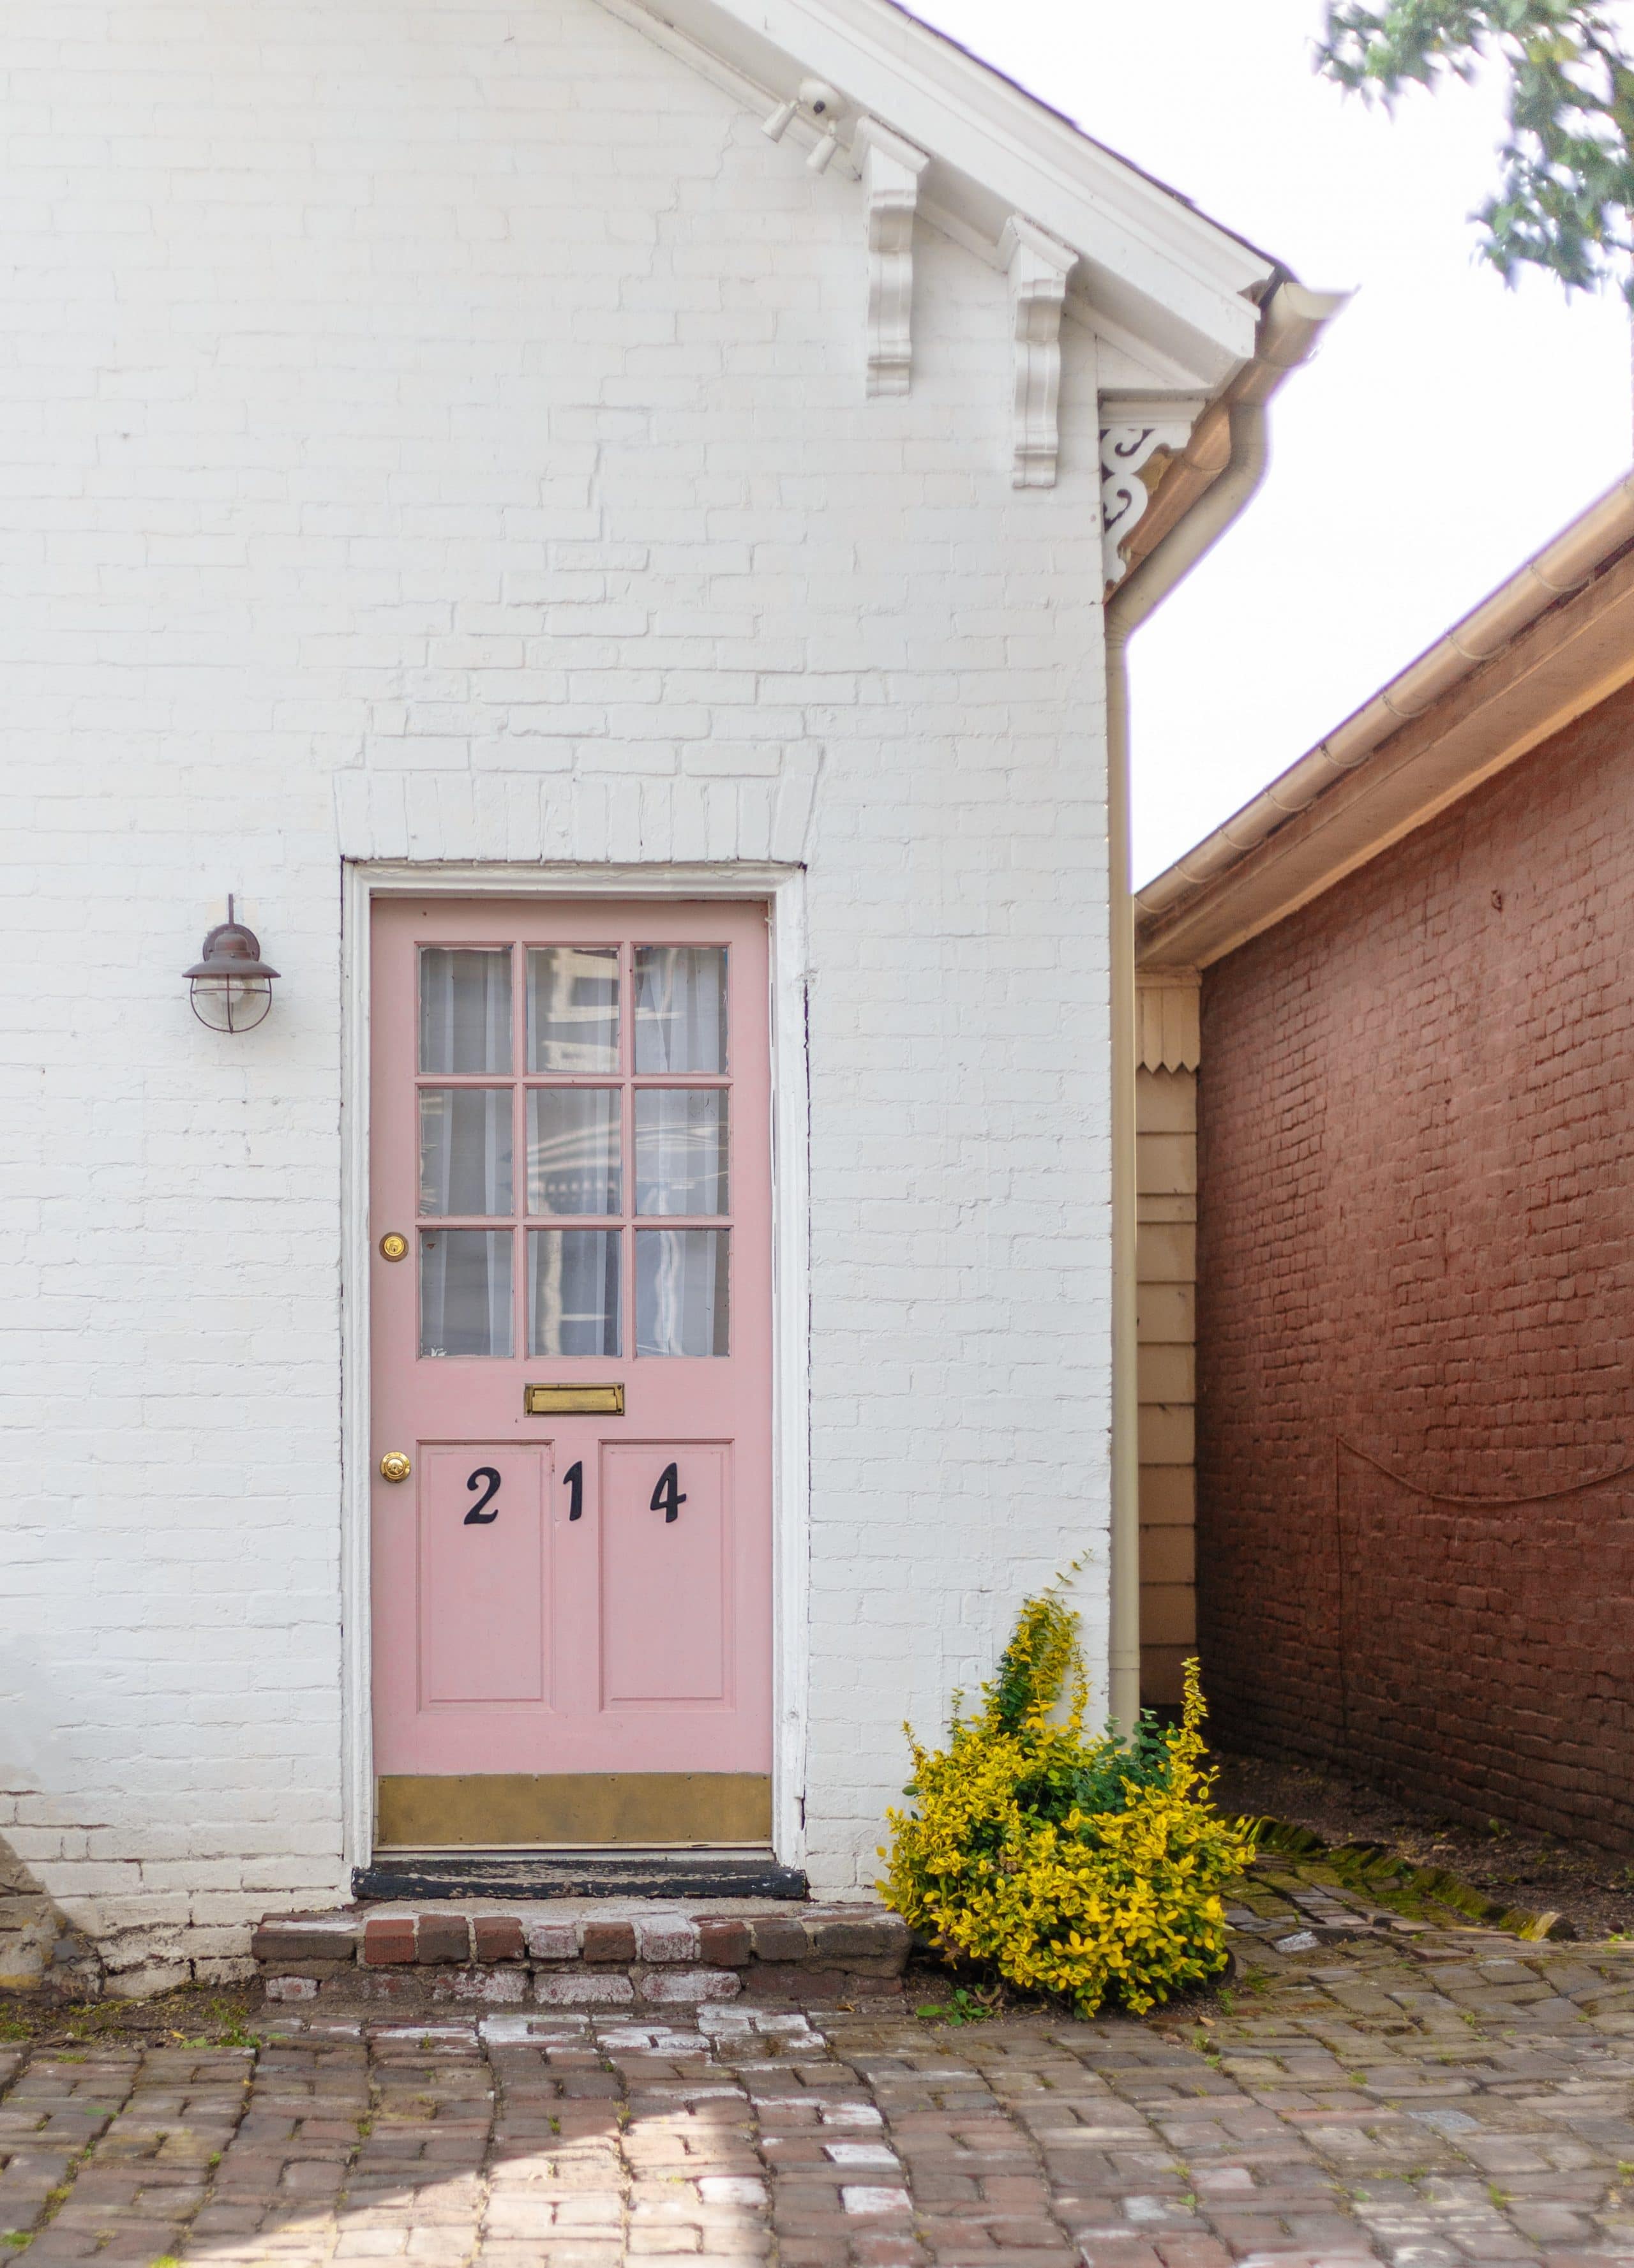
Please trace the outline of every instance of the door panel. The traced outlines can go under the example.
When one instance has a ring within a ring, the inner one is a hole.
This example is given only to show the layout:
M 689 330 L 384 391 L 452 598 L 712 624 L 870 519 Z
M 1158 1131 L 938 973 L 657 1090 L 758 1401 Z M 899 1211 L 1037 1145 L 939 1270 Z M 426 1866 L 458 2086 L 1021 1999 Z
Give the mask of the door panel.
M 374 904 L 372 1173 L 374 1441 L 374 1707 L 377 1770 L 394 1791 L 381 1826 L 411 1820 L 422 1843 L 445 1812 L 448 1843 L 517 1839 L 522 1821 L 687 1822 L 693 1840 L 718 1791 L 720 1840 L 767 1811 L 771 1740 L 770 1155 L 767 921 L 764 905 L 404 899 Z M 377 1469 L 392 1450 L 410 1457 L 413 1479 L 393 1484 Z M 409 1248 L 395 1264 L 379 1248 L 394 1231 Z M 556 1388 L 530 1417 L 526 1388 Z M 580 1791 L 536 1800 L 519 1788 Z
M 668 1442 L 610 1447 L 603 1451 L 601 1607 L 603 1698 L 607 1705 L 720 1705 L 729 1701 L 728 1638 L 732 1622 L 728 1454 L 724 1444 Z
M 419 1575 L 422 1705 L 541 1700 L 545 1697 L 546 1632 L 551 1608 L 542 1500 L 550 1465 L 548 1447 L 421 1445 L 418 1464 Z

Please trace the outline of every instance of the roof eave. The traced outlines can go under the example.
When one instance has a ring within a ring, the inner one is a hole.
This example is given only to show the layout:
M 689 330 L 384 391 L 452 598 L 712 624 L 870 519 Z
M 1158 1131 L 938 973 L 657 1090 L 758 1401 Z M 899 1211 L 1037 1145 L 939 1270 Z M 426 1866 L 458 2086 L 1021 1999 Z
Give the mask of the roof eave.
M 1634 472 L 1620 481 L 1414 662 L 1212 834 L 1136 893 L 1137 954 L 1143 967 L 1206 966 L 1282 920 L 1634 679 Z
M 934 169 L 924 193 L 928 211 L 939 207 L 995 246 L 1010 213 L 1023 214 L 1078 252 L 1084 267 L 1074 286 L 1181 363 L 1210 393 L 1226 383 L 1253 350 L 1256 305 L 1278 272 L 1277 263 L 890 0 L 602 0 L 617 13 L 696 50 L 770 106 L 793 98 L 802 77 L 813 73 L 834 83 L 851 114 L 875 116 L 931 155 Z

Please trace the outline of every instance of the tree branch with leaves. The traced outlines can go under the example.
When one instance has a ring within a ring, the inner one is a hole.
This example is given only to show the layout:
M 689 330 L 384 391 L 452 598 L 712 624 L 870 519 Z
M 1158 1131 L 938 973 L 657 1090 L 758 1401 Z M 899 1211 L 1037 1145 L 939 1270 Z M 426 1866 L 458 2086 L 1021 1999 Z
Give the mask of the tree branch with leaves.
M 1471 216 L 1482 228 L 1479 253 L 1510 283 L 1526 265 L 1547 269 L 1571 291 L 1616 283 L 1634 306 L 1634 71 L 1606 8 L 1592 0 L 1389 0 L 1380 8 L 1329 0 L 1325 38 L 1316 68 L 1340 85 L 1390 107 L 1413 84 L 1432 88 L 1446 74 L 1471 80 L 1484 59 L 1498 63 L 1508 76 L 1508 131 L 1499 152 L 1499 190 Z

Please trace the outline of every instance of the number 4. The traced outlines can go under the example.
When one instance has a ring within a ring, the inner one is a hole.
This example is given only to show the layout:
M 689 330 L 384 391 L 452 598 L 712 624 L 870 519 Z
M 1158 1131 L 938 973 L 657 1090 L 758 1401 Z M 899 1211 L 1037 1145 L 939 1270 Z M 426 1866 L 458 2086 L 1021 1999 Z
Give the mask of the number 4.
M 673 1462 L 664 1469 L 650 1499 L 650 1508 L 655 1511 L 663 1510 L 666 1523 L 677 1521 L 680 1506 L 688 1500 L 687 1496 L 679 1491 L 677 1463 Z

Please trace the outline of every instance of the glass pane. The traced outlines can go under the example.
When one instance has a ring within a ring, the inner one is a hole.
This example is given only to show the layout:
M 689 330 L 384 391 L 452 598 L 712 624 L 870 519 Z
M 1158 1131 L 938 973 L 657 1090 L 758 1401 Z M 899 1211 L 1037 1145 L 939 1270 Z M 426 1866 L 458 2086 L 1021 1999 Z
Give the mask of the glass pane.
M 420 955 L 420 1071 L 438 1074 L 509 1073 L 512 1063 L 511 957 L 508 950 L 423 948 Z
M 528 1211 L 536 1214 L 590 1215 L 615 1214 L 622 1209 L 619 1089 L 567 1089 L 530 1090 L 528 1145 Z
M 638 946 L 635 957 L 636 1021 L 635 1068 L 637 1072 L 718 1073 L 726 1069 L 726 950 L 722 947 Z
M 619 970 L 616 947 L 563 946 L 529 949 L 527 959 L 528 1026 L 528 1068 L 533 1071 L 569 1073 L 617 1071 L 619 1065 Z
M 641 1356 L 725 1356 L 728 1351 L 728 1292 L 727 1232 L 711 1229 L 637 1231 L 637 1355 Z
M 647 1215 L 709 1215 L 727 1211 L 726 1096 L 723 1090 L 642 1089 L 636 1091 L 636 1211 Z
M 535 1230 L 528 1233 L 529 1355 L 559 1357 L 616 1358 L 621 1352 L 620 1233 L 616 1230 Z
M 512 1351 L 512 1239 L 509 1231 L 458 1229 L 422 1232 L 420 1249 L 421 1355 L 431 1357 L 456 1356 L 510 1357 Z
M 421 1090 L 420 1181 L 419 1210 L 425 1216 L 477 1216 L 509 1214 L 512 1209 L 512 1145 L 511 1089 L 430 1088 Z

